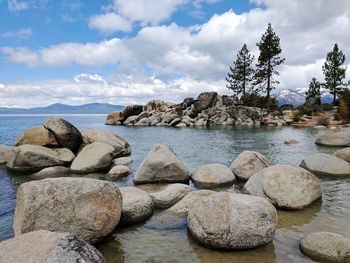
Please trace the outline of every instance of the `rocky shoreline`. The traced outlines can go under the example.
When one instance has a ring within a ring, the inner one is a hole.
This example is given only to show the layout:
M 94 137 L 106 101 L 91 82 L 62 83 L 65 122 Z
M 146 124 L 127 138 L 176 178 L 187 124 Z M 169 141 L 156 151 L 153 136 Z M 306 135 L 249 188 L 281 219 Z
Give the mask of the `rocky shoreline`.
M 137 224 L 150 218 L 156 210 L 162 210 L 163 214 L 186 218 L 189 231 L 196 241 L 208 248 L 231 250 L 251 249 L 266 245 L 272 241 L 277 227 L 277 211 L 281 209 L 293 210 L 297 211 L 303 209 L 322 197 L 322 188 L 319 177 L 327 176 L 331 179 L 350 175 L 350 128 L 328 129 L 317 137 L 316 143 L 320 145 L 348 147 L 335 151 L 333 155 L 318 153 L 305 157 L 299 167 L 273 164 L 268 157 L 258 152 L 244 151 L 232 161 L 230 166 L 214 163 L 203 165 L 190 172 L 182 160 L 168 145 L 155 144 L 133 175 L 134 186 L 120 187 L 115 183 L 132 172 L 128 166 L 132 162 L 130 144 L 124 139 L 110 132 L 99 130 L 80 131 L 70 123 L 58 117 L 49 117 L 42 126 L 28 129 L 20 136 L 12 148 L 0 146 L 0 160 L 12 171 L 26 174 L 35 180 L 21 184 L 18 189 L 14 219 L 15 238 L 0 243 L 0 262 L 10 262 L 14 258 L 20 262 L 105 262 L 104 257 L 90 244 L 95 244 L 119 229 L 128 226 Z M 300 243 L 301 251 L 315 260 L 330 260 L 336 262 L 348 262 L 350 253 L 350 240 L 334 233 L 316 232 L 305 237 Z M 226 192 L 227 188 L 239 182 L 245 183 L 241 193 Z M 96 172 L 104 173 L 104 178 L 93 179 Z M 122 117 L 128 119 L 127 115 L 125 110 Z M 190 181 L 195 187 L 189 186 Z

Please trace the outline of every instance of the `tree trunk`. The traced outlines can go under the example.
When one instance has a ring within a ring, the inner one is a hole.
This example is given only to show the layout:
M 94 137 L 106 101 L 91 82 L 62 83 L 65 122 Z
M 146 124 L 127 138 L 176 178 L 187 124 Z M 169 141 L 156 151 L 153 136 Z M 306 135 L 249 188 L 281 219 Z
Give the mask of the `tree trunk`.
M 270 98 L 271 82 L 271 59 L 269 59 L 268 62 L 268 76 L 267 91 L 267 98 Z

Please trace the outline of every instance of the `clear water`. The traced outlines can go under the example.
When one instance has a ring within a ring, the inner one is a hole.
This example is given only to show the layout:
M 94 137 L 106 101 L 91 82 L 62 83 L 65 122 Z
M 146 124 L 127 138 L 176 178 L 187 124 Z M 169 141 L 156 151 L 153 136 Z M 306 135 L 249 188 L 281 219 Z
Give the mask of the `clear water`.
M 322 178 L 323 198 L 302 211 L 279 211 L 278 228 L 273 242 L 264 247 L 245 251 L 234 252 L 210 250 L 198 245 L 191 237 L 187 230 L 186 219 L 171 216 L 163 211 L 157 211 L 155 215 L 147 221 L 138 225 L 127 228 L 119 229 L 109 238 L 97 245 L 98 249 L 103 253 L 108 262 L 293 262 L 313 262 L 308 258 L 303 256 L 299 251 L 298 242 L 307 233 L 320 230 L 339 233 L 350 239 L 350 178 L 335 179 L 327 178 Z M 298 165 L 305 155 L 317 152 L 331 152 L 335 149 L 320 147 L 313 144 L 318 131 L 311 129 L 304 129 L 288 127 L 280 128 L 260 128 L 254 129 L 220 128 L 185 129 L 142 127 L 143 128 L 111 126 L 104 126 L 105 115 L 69 115 L 63 117 L 81 129 L 104 129 L 112 131 L 126 138 L 132 146 L 132 157 L 134 161 L 131 166 L 134 172 L 151 147 L 156 143 L 169 144 L 186 164 L 190 171 L 203 164 L 216 162 L 228 164 L 241 152 L 245 150 L 255 150 L 265 154 L 276 164 L 285 164 Z M 16 189 L 22 182 L 29 180 L 27 176 L 17 176 L 9 175 L 4 167 L 0 167 L 0 241 L 13 237 L 12 228 Z M 0 144 L 12 145 L 19 134 L 29 127 L 41 125 L 46 116 L 4 116 L 0 117 Z M 119 186 L 132 184 L 132 174 L 129 177 L 119 182 Z M 296 139 L 300 143 L 295 145 L 284 145 L 285 139 Z M 237 184 L 228 190 L 239 192 L 243 185 Z

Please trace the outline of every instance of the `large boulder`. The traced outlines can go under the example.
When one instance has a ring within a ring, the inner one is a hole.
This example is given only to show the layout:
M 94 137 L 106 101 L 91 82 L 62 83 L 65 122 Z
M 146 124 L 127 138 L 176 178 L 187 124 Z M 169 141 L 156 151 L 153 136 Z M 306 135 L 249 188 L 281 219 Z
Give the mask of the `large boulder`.
M 40 230 L 16 236 L 15 238 L 0 243 L 0 262 L 5 263 L 28 263 L 30 262 L 35 263 L 54 263 L 73 262 L 96 263 L 104 263 L 105 259 L 96 248 L 84 241 L 79 239 L 72 235 L 67 233 L 57 233 L 44 230 Z
M 71 166 L 71 170 L 73 173 L 84 174 L 90 173 L 98 171 L 103 171 L 111 166 L 114 155 L 114 149 L 111 145 L 101 142 L 95 142 L 88 145 L 83 148 L 83 149 L 74 160 Z
M 135 175 L 133 180 L 135 184 L 150 183 L 173 183 L 177 182 L 181 183 L 189 181 L 189 172 L 183 163 L 172 149 L 169 146 L 157 144 L 153 146 L 153 147 L 139 167 Z
M 0 165 L 6 164 L 11 152 L 11 149 L 4 145 L 0 145 Z
M 14 231 L 16 236 L 25 233 L 38 230 L 46 230 L 60 232 L 66 232 L 71 234 L 90 243 L 94 243 L 107 236 L 113 231 L 119 222 L 122 209 L 122 197 L 120 192 L 116 186 L 111 182 L 99 180 L 83 178 L 52 178 L 43 180 L 27 182 L 20 185 L 17 192 L 16 208 L 14 218 Z
M 300 243 L 300 248 L 302 252 L 306 255 L 310 257 L 314 260 L 321 262 L 325 262 L 350 263 L 350 239 L 345 238 L 338 234 L 326 232 L 315 232 L 307 235 Z
M 144 105 L 144 110 L 147 111 L 165 111 L 175 105 L 172 103 L 159 100 L 152 100 Z
M 280 208 L 289 209 L 301 209 L 307 206 L 317 199 L 321 197 L 322 191 L 320 181 L 316 176 L 304 169 L 287 165 L 276 165 L 264 169 L 252 176 L 244 186 L 244 190 L 247 194 L 263 197 L 270 201 L 274 205 Z
M 196 240 L 211 248 L 218 249 L 247 249 L 265 245 L 273 240 L 277 222 L 277 212 L 274 206 L 263 198 L 226 192 L 221 192 L 210 195 L 199 200 L 197 204 L 189 209 L 188 216 L 188 228 Z
M 350 147 L 346 147 L 348 148 L 341 149 L 334 152 L 333 155 L 350 163 Z
M 200 112 L 203 110 L 210 108 L 214 106 L 216 101 L 218 97 L 218 94 L 215 92 L 203 92 L 205 93 L 201 93 L 194 102 L 194 110 L 198 112 Z
M 194 171 L 191 176 L 191 179 L 196 186 L 200 188 L 214 188 L 224 186 L 230 186 L 234 183 L 235 179 L 235 177 L 232 171 L 226 166 L 222 164 L 209 164 L 201 166 Z
M 304 158 L 300 164 L 300 166 L 308 170 L 317 175 L 336 176 L 350 176 L 350 164 L 342 159 L 332 155 L 328 154 L 321 153 L 317 153 Z
M 47 118 L 44 123 L 44 127 L 54 134 L 55 137 L 58 142 L 62 147 L 67 148 L 73 151 L 73 152 L 78 149 L 82 142 L 82 136 L 80 132 L 77 128 L 67 121 L 63 119 L 58 117 L 53 116 L 48 118 Z
M 130 225 L 138 223 L 146 220 L 152 216 L 154 211 L 154 204 L 152 198 L 144 191 L 135 187 L 121 187 L 120 190 L 122 194 L 123 199 L 123 203 L 122 214 L 120 222 L 123 225 Z
M 52 149 L 41 146 L 33 145 L 21 145 L 23 146 L 13 147 L 7 162 L 7 167 L 11 170 L 21 172 L 35 172 L 43 169 L 48 167 L 59 166 L 67 166 L 74 160 L 75 156 L 69 149 L 62 148 L 60 149 Z
M 49 147 L 58 147 L 59 145 L 53 133 L 48 130 L 42 126 L 36 126 L 38 127 L 33 127 L 28 129 L 22 134 L 18 137 L 14 145 L 17 146 L 28 144 L 30 144 Z
M 253 175 L 263 169 L 267 167 L 271 166 L 271 162 L 269 161 L 267 157 L 258 152 L 252 151 L 244 151 L 231 163 L 230 168 L 237 177 L 242 180 L 246 181 Z
M 324 132 L 320 133 L 315 142 L 315 143 L 319 145 L 330 146 L 334 146 L 345 147 L 350 146 L 350 129 L 348 128 L 342 128 L 340 129 L 330 129 Z
M 111 145 L 114 149 L 113 154 L 115 158 L 125 156 L 129 156 L 131 153 L 131 148 L 129 143 L 123 138 L 113 133 L 108 131 L 102 130 L 92 129 L 94 130 L 86 130 L 81 132 L 83 137 L 83 144 L 86 145 L 91 144 L 95 142 L 100 142 L 105 143 Z
M 34 173 L 30 175 L 30 178 L 34 180 L 40 180 L 44 179 L 49 178 L 66 177 L 69 176 L 69 168 L 62 166 L 53 166 L 55 167 L 51 167 L 45 168 L 42 170 L 38 172 Z
M 166 210 L 170 213 L 175 214 L 181 216 L 187 216 L 188 212 L 191 207 L 196 205 L 202 198 L 206 197 L 215 193 L 214 191 L 208 190 L 197 190 L 199 191 L 194 191 L 190 192 L 182 199 L 173 206 Z

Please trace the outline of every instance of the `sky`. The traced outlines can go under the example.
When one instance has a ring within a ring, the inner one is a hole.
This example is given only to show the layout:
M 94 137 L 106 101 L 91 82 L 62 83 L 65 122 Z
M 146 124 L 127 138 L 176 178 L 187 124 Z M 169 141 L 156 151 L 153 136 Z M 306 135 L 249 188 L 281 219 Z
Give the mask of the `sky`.
M 200 92 L 215 91 L 221 94 L 230 94 L 225 82 L 226 75 L 239 49 L 246 43 L 253 54 L 258 57 L 257 43 L 266 29 L 268 23 L 272 23 L 274 29 L 281 39 L 282 55 L 286 60 L 284 64 L 278 68 L 280 72 L 279 81 L 276 92 L 287 89 L 305 89 L 313 76 L 323 81 L 322 68 L 326 55 L 337 42 L 347 57 L 346 64 L 350 65 L 350 0 L 130 0 L 102 0 L 98 1 L 78 0 L 0 0 L 0 106 L 15 107 L 28 107 L 45 106 L 55 103 L 64 103 L 74 105 L 97 102 L 127 105 L 135 103 L 145 103 L 153 98 L 180 103 L 185 97 L 196 97 Z M 350 76 L 350 67 L 347 68 L 347 81 Z

